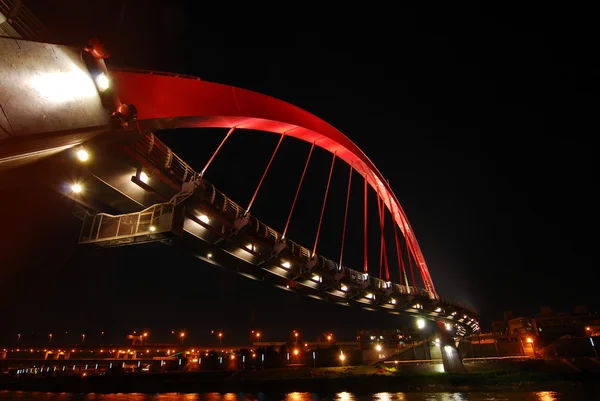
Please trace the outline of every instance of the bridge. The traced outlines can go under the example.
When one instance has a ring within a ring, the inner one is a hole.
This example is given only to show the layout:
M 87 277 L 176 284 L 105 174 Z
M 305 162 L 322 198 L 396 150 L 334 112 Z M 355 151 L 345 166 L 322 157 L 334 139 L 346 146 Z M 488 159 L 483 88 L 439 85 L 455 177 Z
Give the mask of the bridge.
M 426 262 L 407 217 L 388 182 L 366 155 L 347 137 L 325 121 L 293 105 L 256 92 L 173 73 L 108 68 L 105 60 L 109 54 L 98 39 L 77 47 L 51 43 L 13 31 L 0 38 L 0 140 L 0 168 L 7 169 L 53 155 L 65 165 L 77 170 L 78 180 L 67 183 L 57 190 L 76 201 L 75 215 L 82 220 L 80 245 L 103 247 L 128 246 L 159 241 L 183 247 L 205 262 L 216 266 L 235 270 L 243 276 L 321 300 L 397 315 L 406 314 L 437 322 L 442 334 L 445 371 L 462 370 L 462 364 L 453 340 L 479 331 L 478 315 L 468 307 L 437 293 Z M 248 130 L 269 132 L 280 137 L 248 204 L 236 203 L 212 184 L 208 172 L 212 162 L 231 135 Z M 310 147 L 301 177 L 288 177 L 299 182 L 285 227 L 269 227 L 251 213 L 254 204 L 282 141 L 291 137 L 307 142 Z M 323 203 L 314 242 L 309 248 L 288 238 L 288 227 L 315 147 L 330 152 L 331 158 L 326 190 L 314 200 Z M 156 132 L 174 128 L 220 128 L 225 136 L 204 166 L 191 166 L 157 137 Z M 348 169 L 347 193 L 339 254 L 326 257 L 317 252 L 332 176 L 336 163 Z M 345 261 L 344 256 L 350 187 L 360 184 L 363 194 L 363 261 Z M 377 196 L 377 213 L 375 217 L 381 228 L 379 264 L 374 267 L 368 263 L 367 204 L 372 191 Z M 385 242 L 385 222 L 393 222 L 393 240 Z M 390 270 L 395 267 L 402 282 L 392 283 Z

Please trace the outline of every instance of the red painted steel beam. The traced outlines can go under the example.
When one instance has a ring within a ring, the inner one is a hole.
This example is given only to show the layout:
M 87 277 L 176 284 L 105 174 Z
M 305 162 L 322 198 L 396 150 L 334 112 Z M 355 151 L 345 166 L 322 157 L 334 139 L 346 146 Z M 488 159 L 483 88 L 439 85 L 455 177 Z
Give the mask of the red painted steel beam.
M 119 70 L 110 70 L 114 90 L 121 102 L 135 105 L 138 112 L 138 122 L 142 131 L 146 133 L 157 129 L 197 127 L 251 129 L 292 136 L 316 145 L 332 153 L 349 164 L 368 181 L 369 185 L 377 192 L 383 195 L 386 205 L 406 238 L 408 247 L 420 269 L 429 272 L 425 260 L 414 233 L 400 204 L 384 177 L 369 159 L 351 140 L 338 130 L 320 118 L 298 107 L 272 97 L 251 91 L 221 84 L 204 81 L 198 78 L 145 71 Z

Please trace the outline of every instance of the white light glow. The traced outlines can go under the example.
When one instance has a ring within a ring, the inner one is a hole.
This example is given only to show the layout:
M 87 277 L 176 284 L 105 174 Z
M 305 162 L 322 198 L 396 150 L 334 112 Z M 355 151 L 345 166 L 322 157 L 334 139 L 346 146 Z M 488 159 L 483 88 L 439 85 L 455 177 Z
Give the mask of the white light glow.
M 425 326 L 425 321 L 423 319 L 419 318 L 418 320 L 417 318 L 417 326 L 419 329 L 423 329 Z
M 210 218 L 206 215 L 202 214 L 198 217 L 200 221 L 206 224 L 208 224 L 210 220 Z
M 29 86 L 36 90 L 39 94 L 55 103 L 65 103 L 75 101 L 84 98 L 98 97 L 96 87 L 90 76 L 80 70 L 77 66 L 73 65 L 71 71 L 65 72 L 60 72 L 42 73 L 32 78 L 29 82 Z
M 371 293 L 367 293 L 366 296 L 366 298 L 370 299 L 374 299 L 374 294 Z
M 141 181 L 145 184 L 147 184 L 149 180 L 149 179 L 148 175 L 144 172 L 142 172 L 144 171 L 140 172 L 139 177 L 140 181 Z
M 109 79 L 106 75 L 106 74 L 102 72 L 96 78 L 96 83 L 100 91 L 104 91 L 110 87 L 110 83 Z
M 290 268 L 291 266 L 290 262 L 286 261 L 284 261 L 280 264 L 285 268 Z
M 340 287 L 343 292 L 344 290 L 344 292 L 348 290 L 348 287 L 345 285 L 341 285 L 341 287 Z
M 84 162 L 88 160 L 89 158 L 89 154 L 84 148 L 80 148 L 77 152 L 77 157 L 80 161 Z
M 213 255 L 211 254 L 213 253 L 208 253 L 207 256 L 208 259 L 211 259 Z
M 378 343 L 375 347 L 376 351 L 381 352 L 382 348 L 383 347 L 379 344 Z
M 397 301 L 395 300 L 397 299 L 391 298 L 390 301 L 391 304 L 396 304 Z
M 150 225 L 149 230 L 152 232 L 156 231 L 156 227 L 155 226 L 151 226 Z
M 71 185 L 71 191 L 74 193 L 81 193 L 83 190 L 83 188 L 81 184 L 76 183 Z
M 452 325 L 448 323 L 445 323 L 446 330 L 450 331 L 452 329 Z

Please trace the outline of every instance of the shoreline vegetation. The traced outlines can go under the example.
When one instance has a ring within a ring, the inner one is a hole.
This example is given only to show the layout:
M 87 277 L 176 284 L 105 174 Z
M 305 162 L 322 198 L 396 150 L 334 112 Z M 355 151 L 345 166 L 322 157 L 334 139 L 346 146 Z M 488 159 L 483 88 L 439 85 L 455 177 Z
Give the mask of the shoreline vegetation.
M 454 374 L 446 373 L 412 373 L 378 370 L 373 373 L 360 373 L 347 369 L 340 369 L 334 374 L 328 374 L 323 372 L 332 372 L 318 369 L 270 369 L 262 371 L 237 371 L 146 373 L 119 373 L 85 377 L 76 375 L 53 377 L 21 377 L 17 378 L 3 377 L 0 381 L 0 390 L 9 390 L 78 393 L 199 393 L 212 392 L 229 393 L 233 392 L 262 393 L 312 392 L 325 393 L 349 392 L 356 393 L 389 392 L 435 392 L 458 391 L 464 392 L 531 391 L 564 391 L 585 389 L 600 392 L 600 374 L 577 372 L 523 372 L 495 371 Z

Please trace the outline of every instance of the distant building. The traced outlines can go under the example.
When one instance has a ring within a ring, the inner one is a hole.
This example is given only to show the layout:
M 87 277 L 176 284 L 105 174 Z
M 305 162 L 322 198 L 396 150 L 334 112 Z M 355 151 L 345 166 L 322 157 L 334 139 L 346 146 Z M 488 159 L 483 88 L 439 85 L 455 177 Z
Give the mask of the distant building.
M 536 336 L 542 340 L 552 341 L 563 336 L 567 336 L 580 337 L 590 335 L 590 331 L 597 327 L 600 327 L 600 314 L 596 313 L 589 313 L 584 306 L 578 306 L 571 312 L 554 312 L 550 307 L 544 307 L 540 308 L 540 313 L 527 317 L 522 316 L 514 318 L 512 312 L 505 312 L 505 317 L 504 321 L 496 321 L 492 322 L 492 332 L 499 334 L 512 334 Z
M 357 339 L 359 344 L 359 348 L 364 349 L 371 349 L 378 345 L 379 345 L 383 348 L 402 348 L 410 344 L 416 340 L 414 333 L 410 333 L 405 329 L 365 329 L 363 330 L 359 330 L 357 334 Z

